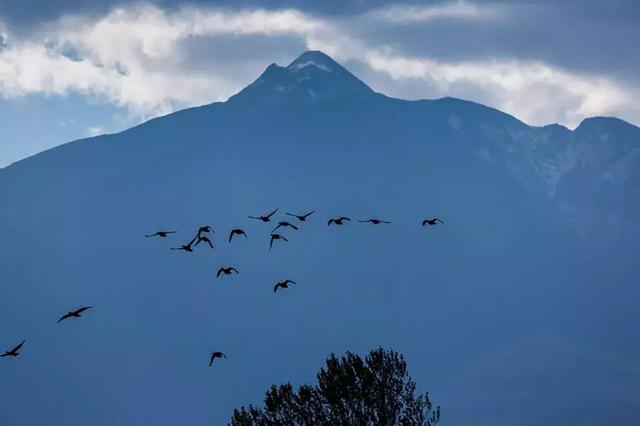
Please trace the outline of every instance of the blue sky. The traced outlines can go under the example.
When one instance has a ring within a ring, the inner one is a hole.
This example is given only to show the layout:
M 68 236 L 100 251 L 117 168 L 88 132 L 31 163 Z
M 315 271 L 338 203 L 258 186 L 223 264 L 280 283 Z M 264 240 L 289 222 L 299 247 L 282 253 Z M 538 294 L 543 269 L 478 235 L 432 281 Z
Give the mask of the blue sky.
M 4 0 L 0 6 L 0 124 L 4 132 L 0 146 L 0 167 L 69 140 L 124 129 L 147 119 L 179 109 L 225 99 L 253 80 L 271 62 L 286 64 L 306 49 L 320 49 L 342 63 L 377 91 L 408 99 L 453 96 L 473 100 L 504 110 L 533 125 L 558 122 L 573 128 L 586 116 L 614 115 L 636 124 L 640 123 L 640 54 L 636 46 L 640 36 L 640 3 L 631 0 L 497 1 L 463 0 L 397 2 L 373 1 L 194 1 L 187 3 L 170 1 L 142 2 L 103 0 L 22 1 Z

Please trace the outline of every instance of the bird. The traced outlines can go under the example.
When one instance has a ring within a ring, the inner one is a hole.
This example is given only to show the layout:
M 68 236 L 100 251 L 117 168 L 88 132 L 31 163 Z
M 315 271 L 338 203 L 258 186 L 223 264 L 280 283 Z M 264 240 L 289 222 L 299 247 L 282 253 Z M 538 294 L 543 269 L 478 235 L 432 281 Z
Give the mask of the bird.
M 215 232 L 211 227 L 207 225 L 208 226 L 203 226 L 199 227 L 197 234 L 198 237 L 200 237 L 202 233 L 208 233 L 210 232 L 215 233 Z
M 287 212 L 286 214 L 290 216 L 296 217 L 299 221 L 304 222 L 306 221 L 307 217 L 308 217 L 313 214 L 316 210 L 315 209 L 303 215 L 299 215 L 290 213 Z
M 296 226 L 286 221 L 279 221 L 278 224 L 271 232 L 273 232 L 280 228 L 281 227 L 290 227 L 294 229 L 294 230 L 298 230 L 299 228 Z
M 79 318 L 81 317 L 81 313 L 85 311 L 94 308 L 91 306 L 87 306 L 77 309 L 78 310 L 68 312 L 61 317 L 58 321 L 58 323 L 68 318 L 74 317 L 75 318 Z
M 202 242 L 206 243 L 213 249 L 214 247 L 212 242 L 208 237 L 204 236 L 199 236 L 196 241 L 195 246 L 196 246 Z
M 289 284 L 297 284 L 296 282 L 287 279 L 287 280 L 280 282 L 278 282 L 274 287 L 274 291 L 273 289 L 274 294 L 276 293 L 279 288 L 289 288 Z
M 287 242 L 288 242 L 288 239 L 283 236 L 279 234 L 272 233 L 271 236 L 270 242 L 269 249 L 271 249 L 273 244 L 274 240 L 283 240 Z
M 193 250 L 192 246 L 195 241 L 197 240 L 198 236 L 196 235 L 188 244 L 184 244 L 179 247 L 171 248 L 171 250 L 179 250 L 188 252 L 192 252 Z
M 232 229 L 229 236 L 229 242 L 231 242 L 234 236 L 237 235 L 244 235 L 246 239 L 247 237 L 248 239 L 246 232 L 243 230 L 239 228 Z
M 221 267 L 217 272 L 216 277 L 220 277 L 221 274 L 230 275 L 234 272 L 237 274 L 240 273 L 233 267 Z
M 5 353 L 1 355 L 0 356 L 1 357 L 9 357 L 7 356 L 15 357 L 19 355 L 19 351 L 22 347 L 26 341 L 27 340 L 23 340 L 22 342 L 15 347 L 9 351 L 5 351 Z
M 169 235 L 167 234 L 172 234 L 176 232 L 177 231 L 158 231 L 152 234 L 145 235 L 145 237 L 150 238 L 148 237 L 153 237 L 157 236 L 163 238 L 165 238 Z
M 249 215 L 248 217 L 252 219 L 255 219 L 260 220 L 264 222 L 268 222 L 270 221 L 272 216 L 278 211 L 278 208 L 277 208 L 270 213 L 268 215 L 254 216 Z
M 328 225 L 330 225 L 333 223 L 336 225 L 343 225 L 344 223 L 344 221 L 351 221 L 351 219 L 347 217 L 342 217 L 338 218 L 331 219 L 328 221 Z
M 392 222 L 373 218 L 366 220 L 359 220 L 360 223 L 371 223 L 375 225 L 382 224 L 389 224 Z
M 213 363 L 214 360 L 218 358 L 223 358 L 227 359 L 227 357 L 223 352 L 215 351 L 217 352 L 212 352 L 211 355 L 209 366 L 210 368 Z
M 422 226 L 426 226 L 427 225 L 431 226 L 435 225 L 439 222 L 440 223 L 444 223 L 443 221 L 437 218 L 432 218 L 434 219 L 426 219 L 422 221 Z

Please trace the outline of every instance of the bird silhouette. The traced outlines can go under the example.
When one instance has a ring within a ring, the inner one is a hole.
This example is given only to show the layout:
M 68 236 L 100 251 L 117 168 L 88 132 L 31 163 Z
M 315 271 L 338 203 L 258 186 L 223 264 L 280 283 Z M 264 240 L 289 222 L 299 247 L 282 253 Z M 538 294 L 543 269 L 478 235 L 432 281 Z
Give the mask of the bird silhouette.
M 443 221 L 437 218 L 432 218 L 434 219 L 427 219 L 423 220 L 422 225 L 423 226 L 431 226 L 435 225 L 439 222 L 440 223 L 444 223 Z
M 209 366 L 210 368 L 213 363 L 215 359 L 219 358 L 223 358 L 227 359 L 227 356 L 222 352 L 216 351 L 218 352 L 212 352 L 211 355 Z
M 74 317 L 75 318 L 79 318 L 81 317 L 81 313 L 89 309 L 90 309 L 94 308 L 91 306 L 88 306 L 77 309 L 78 310 L 68 312 L 61 317 L 57 322 L 59 323 L 64 320 L 68 318 Z
M 213 249 L 214 247 L 212 242 L 208 237 L 204 236 L 199 236 L 194 246 L 198 246 L 201 242 L 206 243 Z
M 200 237 L 202 233 L 215 233 L 215 232 L 211 227 L 211 226 L 206 225 L 208 226 L 203 226 L 199 227 L 197 234 L 198 237 Z
M 373 218 L 366 220 L 359 220 L 360 223 L 371 223 L 375 225 L 382 224 L 389 224 L 392 222 Z
M 273 232 L 282 227 L 290 227 L 294 229 L 294 230 L 298 230 L 299 228 L 296 226 L 286 221 L 281 221 L 277 223 L 279 224 L 270 232 Z
M 343 225 L 345 221 L 351 221 L 351 219 L 347 217 L 341 217 L 339 218 L 335 218 L 331 219 L 328 221 L 328 225 L 331 225 L 332 223 L 336 225 Z
M 288 242 L 288 239 L 283 236 L 279 234 L 272 233 L 271 236 L 270 242 L 269 249 L 271 249 L 273 244 L 274 240 L 283 240 L 287 242 Z
M 274 287 L 274 291 L 273 289 L 274 295 L 280 287 L 284 289 L 289 288 L 289 284 L 297 284 L 297 283 L 291 280 L 284 280 L 286 281 L 278 282 Z
M 22 347 L 26 341 L 27 340 L 23 340 L 22 342 L 15 347 L 9 351 L 5 351 L 5 353 L 1 355 L 0 356 L 1 357 L 9 357 L 7 356 L 15 357 L 19 355 L 19 351 Z
M 198 238 L 197 234 L 188 244 L 184 244 L 179 247 L 171 248 L 171 250 L 179 250 L 188 252 L 192 252 L 193 250 L 192 246 L 194 243 Z
M 176 232 L 177 231 L 158 231 L 152 234 L 145 235 L 145 237 L 150 238 L 148 237 L 153 237 L 157 236 L 163 238 L 165 238 L 169 235 L 167 234 L 172 234 Z
M 246 232 L 243 230 L 239 228 L 232 229 L 229 236 L 229 242 L 231 242 L 234 236 L 237 235 L 244 235 L 246 239 L 247 237 L 248 239 Z
M 313 214 L 316 210 L 315 209 L 303 215 L 299 215 L 290 213 L 287 212 L 286 214 L 290 216 L 296 217 L 299 221 L 304 222 L 306 221 L 307 217 L 308 217 Z
M 278 211 L 278 208 L 277 208 L 270 213 L 268 215 L 254 216 L 249 215 L 248 217 L 252 219 L 255 219 L 260 220 L 264 222 L 268 222 L 270 221 L 272 216 Z
M 230 275 L 234 272 L 237 274 L 240 273 L 233 267 L 221 267 L 217 272 L 216 277 L 220 277 L 221 274 Z

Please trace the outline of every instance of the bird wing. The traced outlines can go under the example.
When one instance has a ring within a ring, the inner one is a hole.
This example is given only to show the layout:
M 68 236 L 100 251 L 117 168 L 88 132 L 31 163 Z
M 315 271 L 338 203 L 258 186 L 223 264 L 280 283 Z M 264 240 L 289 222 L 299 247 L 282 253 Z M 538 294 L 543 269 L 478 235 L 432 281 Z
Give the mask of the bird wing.
M 274 210 L 266 216 L 264 217 L 269 218 L 272 216 L 277 212 L 279 208 L 277 208 Z
M 367 220 L 358 220 L 358 222 L 363 223 L 371 222 L 371 219 Z
M 235 232 L 233 229 L 230 233 L 229 238 L 229 242 L 231 242 L 233 237 L 235 233 Z
M 299 229 L 296 225 L 290 224 L 289 226 L 293 228 L 294 230 L 298 230 Z
M 426 219 L 422 221 L 422 226 L 425 226 L 428 222 L 428 220 Z
M 280 228 L 282 225 L 280 222 L 271 232 L 273 232 Z
M 335 219 L 331 219 L 328 221 L 328 225 L 332 225 L 331 224 L 336 222 Z
M 219 277 L 223 271 L 224 269 L 225 268 L 220 268 L 217 272 L 216 277 Z
M 187 247 L 191 247 L 196 240 L 198 239 L 199 235 L 197 235 L 185 246 Z
M 283 240 L 288 242 L 289 240 L 285 237 L 281 235 L 280 234 L 280 238 L 283 239 Z
M 210 360 L 209 366 L 210 368 L 215 358 L 214 354 L 212 354 Z
M 269 249 L 273 248 L 272 247 L 272 246 L 274 239 L 273 235 L 272 234 L 270 241 Z
M 145 234 L 145 237 L 152 237 L 158 235 L 157 231 L 156 233 L 152 234 Z
M 347 217 L 342 217 L 339 219 L 344 220 L 351 221 L 351 219 Z
M 275 285 L 274 288 L 273 292 L 276 293 L 278 288 L 282 287 L 281 286 L 281 284 L 279 283 Z
M 74 312 L 77 314 L 79 314 L 89 309 L 91 309 L 94 307 L 92 306 L 86 306 L 81 308 Z
M 311 211 L 304 215 L 302 216 L 305 218 L 309 216 L 315 212 L 317 210 L 315 209 Z
M 441 223 L 445 223 L 443 221 L 437 218 L 436 219 L 437 221 Z
M 64 314 L 57 322 L 58 323 L 59 323 L 64 320 L 70 317 L 72 315 L 69 313 Z
M 229 268 L 230 272 L 232 271 L 236 273 L 240 273 L 233 267 L 230 267 L 232 268 Z
M 382 223 L 389 224 L 392 222 L 390 221 L 381 220 Z
M 249 218 L 254 219 L 259 219 L 259 217 L 255 217 L 255 216 L 248 215 Z
M 27 340 L 23 340 L 21 343 L 14 348 L 13 348 L 11 352 L 15 352 L 19 351 L 26 341 Z

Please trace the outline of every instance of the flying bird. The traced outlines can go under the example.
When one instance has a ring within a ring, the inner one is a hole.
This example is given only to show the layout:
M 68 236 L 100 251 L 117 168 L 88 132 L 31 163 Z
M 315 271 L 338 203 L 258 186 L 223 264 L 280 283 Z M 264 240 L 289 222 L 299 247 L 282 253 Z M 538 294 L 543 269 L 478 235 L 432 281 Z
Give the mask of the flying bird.
M 255 219 L 260 220 L 264 222 L 268 222 L 270 221 L 272 216 L 278 211 L 278 208 L 277 208 L 270 213 L 268 215 L 254 216 L 249 215 L 248 217 L 252 219 Z
M 382 224 L 389 224 L 392 222 L 373 218 L 366 220 L 359 220 L 360 223 L 371 223 L 375 225 Z
M 273 244 L 274 240 L 283 240 L 287 242 L 288 242 L 288 239 L 283 236 L 279 234 L 272 233 L 271 236 L 270 242 L 269 249 L 271 249 Z
M 209 225 L 205 226 L 199 227 L 197 234 L 198 237 L 200 237 L 202 233 L 215 233 L 215 232 Z
M 237 229 L 232 229 L 229 236 L 229 242 L 231 242 L 234 236 L 237 235 L 244 235 L 246 239 L 247 237 L 248 239 L 246 232 L 243 230 L 239 228 L 235 228 Z
M 197 239 L 199 237 L 196 235 L 188 244 L 184 244 L 179 247 L 171 248 L 171 250 L 177 250 L 189 252 L 192 252 L 193 250 L 192 246 Z
M 284 280 L 286 281 L 278 282 L 274 287 L 274 291 L 273 289 L 274 295 L 280 287 L 284 289 L 289 288 L 289 284 L 297 284 L 297 283 L 291 280 Z
M 437 218 L 432 218 L 434 219 L 427 219 L 423 220 L 422 225 L 423 226 L 431 226 L 435 225 L 439 222 L 440 223 L 444 223 L 443 221 Z
M 199 236 L 196 241 L 195 246 L 196 246 L 201 243 L 201 242 L 206 243 L 213 249 L 214 247 L 212 242 L 208 237 L 204 236 Z
M 233 267 L 221 267 L 217 272 L 216 277 L 220 277 L 221 274 L 230 275 L 234 272 L 237 274 L 240 273 Z
M 7 356 L 15 357 L 19 355 L 19 351 L 22 347 L 26 341 L 27 340 L 23 340 L 21 343 L 9 351 L 5 351 L 5 353 L 1 355 L 0 356 L 1 357 L 9 357 Z
M 347 217 L 342 217 L 338 218 L 331 219 L 328 221 L 328 225 L 331 225 L 332 223 L 336 225 L 343 225 L 345 221 L 351 221 L 351 219 Z
M 177 231 L 158 231 L 152 234 L 145 235 L 145 237 L 150 238 L 148 237 L 153 237 L 157 236 L 163 238 L 165 238 L 169 235 L 167 234 L 172 234 L 176 232 Z
M 303 215 L 299 215 L 290 213 L 287 212 L 286 214 L 290 216 L 296 217 L 299 221 L 304 222 L 306 221 L 307 217 L 308 217 L 313 214 L 316 210 L 315 209 Z
M 270 232 L 273 232 L 282 227 L 290 227 L 294 229 L 294 230 L 298 230 L 299 228 L 296 226 L 286 221 L 281 221 L 277 223 L 279 224 Z
M 222 352 L 216 351 L 218 352 L 212 352 L 211 355 L 209 366 L 210 368 L 213 363 L 215 359 L 219 358 L 223 358 L 227 359 L 226 355 Z
M 68 312 L 61 317 L 58 321 L 58 323 L 68 318 L 74 317 L 75 318 L 79 318 L 81 317 L 81 313 L 85 311 L 94 308 L 91 306 L 87 306 L 77 309 L 78 310 Z

